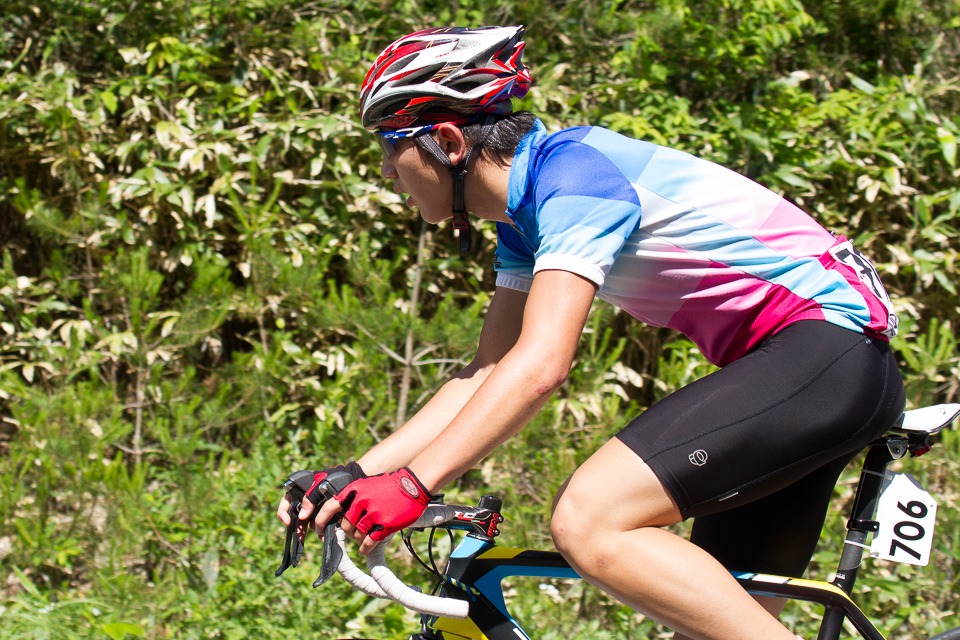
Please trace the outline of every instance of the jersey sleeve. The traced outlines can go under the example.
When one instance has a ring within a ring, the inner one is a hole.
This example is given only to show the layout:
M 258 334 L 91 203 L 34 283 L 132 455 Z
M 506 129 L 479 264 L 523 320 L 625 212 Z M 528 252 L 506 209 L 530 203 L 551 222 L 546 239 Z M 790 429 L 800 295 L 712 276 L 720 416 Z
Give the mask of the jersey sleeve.
M 545 155 L 534 186 L 534 202 L 536 209 L 537 233 L 534 273 L 549 269 L 558 269 L 575 273 L 590 280 L 600 288 L 627 239 L 640 224 L 641 206 L 636 190 L 615 164 L 605 155 L 591 146 L 577 142 L 569 142 L 555 146 Z

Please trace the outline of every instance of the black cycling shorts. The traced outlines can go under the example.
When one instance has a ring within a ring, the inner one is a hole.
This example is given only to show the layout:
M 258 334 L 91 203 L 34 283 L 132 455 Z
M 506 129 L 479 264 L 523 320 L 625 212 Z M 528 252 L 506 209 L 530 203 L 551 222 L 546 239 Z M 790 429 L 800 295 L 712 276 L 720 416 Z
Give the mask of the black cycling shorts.
M 905 406 L 905 392 L 890 345 L 824 321 L 808 320 L 789 325 L 742 358 L 664 398 L 639 416 L 616 436 L 647 462 L 674 499 L 684 517 L 695 517 L 692 540 L 719 559 L 728 569 L 800 576 L 814 551 L 833 489 L 841 471 L 854 455 L 896 423 Z

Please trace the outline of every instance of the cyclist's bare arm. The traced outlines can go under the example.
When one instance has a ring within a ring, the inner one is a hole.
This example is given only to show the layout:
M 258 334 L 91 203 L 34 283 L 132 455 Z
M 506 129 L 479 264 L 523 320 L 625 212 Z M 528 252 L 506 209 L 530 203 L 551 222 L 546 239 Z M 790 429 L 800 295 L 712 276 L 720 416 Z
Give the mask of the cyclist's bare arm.
M 520 336 L 512 348 L 503 356 L 455 418 L 408 465 L 429 491 L 435 492 L 469 469 L 514 434 L 535 415 L 567 377 L 596 289 L 595 285 L 582 277 L 563 271 L 543 271 L 536 275 L 524 309 Z M 317 518 L 318 522 L 333 516 L 339 506 L 335 501 L 327 501 Z M 361 543 L 360 554 L 367 554 L 376 545 L 369 537 Z M 344 521 L 343 526 L 348 535 L 356 537 L 352 524 Z
M 483 325 L 476 355 L 466 367 L 444 384 L 428 403 L 403 426 L 364 455 L 358 461 L 362 469 L 369 475 L 390 472 L 407 465 L 452 421 L 501 359 L 517 343 L 528 293 L 498 287 L 493 297 Z M 289 498 L 284 496 L 278 508 L 278 516 L 285 525 L 289 524 Z M 316 524 L 315 529 L 321 532 L 328 518 L 325 513 Z
M 566 271 L 551 270 L 539 272 L 535 277 L 524 311 L 520 336 L 513 348 L 506 354 L 450 425 L 422 452 L 409 465 L 429 490 L 436 491 L 468 470 L 515 433 L 533 417 L 566 379 L 597 287 L 585 278 Z

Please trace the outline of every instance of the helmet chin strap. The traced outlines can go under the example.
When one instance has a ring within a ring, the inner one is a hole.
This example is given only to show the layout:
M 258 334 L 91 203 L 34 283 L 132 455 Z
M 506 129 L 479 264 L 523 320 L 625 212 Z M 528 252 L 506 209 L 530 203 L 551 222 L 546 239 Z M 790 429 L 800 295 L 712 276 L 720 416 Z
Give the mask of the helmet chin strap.
M 495 115 L 487 115 L 483 122 L 479 138 L 471 147 L 465 156 L 455 166 L 431 135 L 422 135 L 415 138 L 418 145 L 430 153 L 444 166 L 448 169 L 453 180 L 453 228 L 459 232 L 459 253 L 463 255 L 469 252 L 471 245 L 470 227 L 465 206 L 465 180 L 467 175 L 469 162 L 474 152 L 486 139 L 492 131 L 497 119 Z

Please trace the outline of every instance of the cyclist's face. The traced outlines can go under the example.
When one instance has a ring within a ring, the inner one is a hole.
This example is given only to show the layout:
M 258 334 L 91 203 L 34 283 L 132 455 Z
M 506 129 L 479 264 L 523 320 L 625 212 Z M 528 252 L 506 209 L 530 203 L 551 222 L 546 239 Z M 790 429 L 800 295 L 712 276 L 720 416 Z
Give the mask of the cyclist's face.
M 384 178 L 394 180 L 394 192 L 408 194 L 407 205 L 418 208 L 422 218 L 428 222 L 435 224 L 452 217 L 452 181 L 447 170 L 427 154 L 422 152 L 412 139 L 407 138 L 398 141 L 392 154 L 388 157 L 384 157 L 382 163 L 382 174 Z

